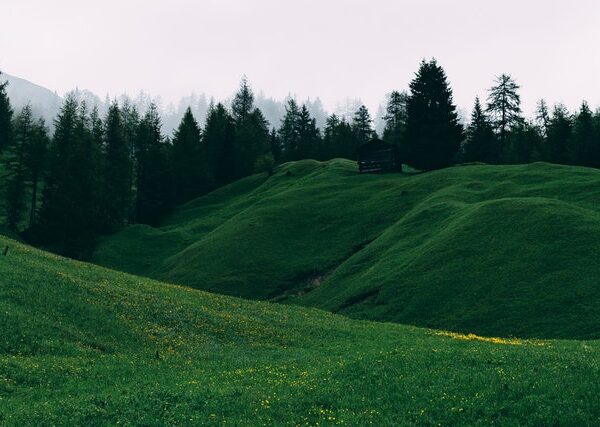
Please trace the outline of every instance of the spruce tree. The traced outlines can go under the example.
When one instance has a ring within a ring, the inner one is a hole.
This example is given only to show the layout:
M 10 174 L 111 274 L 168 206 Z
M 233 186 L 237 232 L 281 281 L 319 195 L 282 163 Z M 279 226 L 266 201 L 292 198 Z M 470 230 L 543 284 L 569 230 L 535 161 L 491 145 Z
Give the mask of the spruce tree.
M 335 113 L 327 117 L 324 128 L 322 141 L 321 145 L 319 149 L 319 160 L 327 160 L 335 157 L 340 151 L 337 146 L 338 142 L 338 134 L 340 122 L 339 118 Z
M 322 149 L 324 160 L 335 158 L 337 157 L 351 159 L 355 158 L 357 142 L 351 126 L 342 116 L 341 120 L 337 115 L 333 114 L 327 118 L 323 136 Z
M 86 258 L 93 244 L 98 219 L 100 162 L 99 129 L 101 125 L 96 113 L 88 114 L 85 102 L 80 106 L 73 95 L 68 95 L 55 122 L 55 133 L 50 145 L 49 166 L 43 193 L 43 201 L 39 224 L 40 237 L 60 251 L 75 258 Z
M 540 135 L 545 139 L 548 134 L 548 129 L 550 122 L 550 115 L 548 107 L 546 102 L 544 99 L 540 99 L 536 105 L 535 120 L 535 124 L 539 130 Z
M 382 138 L 385 141 L 394 145 L 399 148 L 400 152 L 404 153 L 403 144 L 403 138 L 405 133 L 407 117 L 407 108 L 408 94 L 404 92 L 394 91 L 390 94 L 386 108 L 386 113 L 383 118 L 385 121 L 385 125 Z
M 520 99 L 518 92 L 520 87 L 510 75 L 506 74 L 502 74 L 496 78 L 495 85 L 490 87 L 486 112 L 491 115 L 492 123 L 500 139 L 501 147 L 505 148 L 509 134 L 512 130 L 517 129 L 522 125 L 524 121 L 521 114 Z
M 55 128 L 53 137 L 49 147 L 48 167 L 42 195 L 43 201 L 40 213 L 40 236 L 46 244 L 65 240 L 70 231 L 68 227 L 70 223 L 69 218 L 70 211 L 76 209 L 75 200 L 71 198 L 67 190 L 70 186 L 69 170 L 72 163 L 72 155 L 77 139 L 76 129 L 78 117 L 78 104 L 75 98 L 70 95 L 66 99 L 55 121 Z
M 280 163 L 281 159 L 282 152 L 281 143 L 276 129 L 272 127 L 269 137 L 269 142 L 271 154 L 275 163 L 276 164 Z
M 593 115 L 587 103 L 583 102 L 578 113 L 575 118 L 574 123 L 573 132 L 570 144 L 571 160 L 572 164 L 591 167 L 600 167 L 600 136 L 597 131 Z
M 260 110 L 254 107 L 254 95 L 245 77 L 243 77 L 240 88 L 234 97 L 232 104 L 232 115 L 235 126 L 235 148 L 233 161 L 234 180 L 250 174 L 254 172 L 257 159 L 266 155 L 269 153 L 269 124 Z
M 372 139 L 374 135 L 374 132 L 372 126 L 372 120 L 368 110 L 366 106 L 361 105 L 354 115 L 352 121 L 352 129 L 356 139 L 358 145 L 364 144 Z
M 174 199 L 177 204 L 183 203 L 199 195 L 204 189 L 203 175 L 207 173 L 205 159 L 201 152 L 202 148 L 201 143 L 201 131 L 199 126 L 193 115 L 190 107 L 188 107 L 173 137 L 173 171 Z
M 289 99 L 285 109 L 285 113 L 280 128 L 278 132 L 282 148 L 282 153 L 284 161 L 298 160 L 297 155 L 300 143 L 300 135 L 299 122 L 300 110 L 297 103 L 294 99 Z
M 207 116 L 204 132 L 204 142 L 207 152 L 210 174 L 214 179 L 216 185 L 220 186 L 232 182 L 235 178 L 235 172 L 233 168 L 233 163 L 235 152 L 235 129 L 234 120 L 223 104 L 220 103 L 215 106 L 210 106 Z
M 248 83 L 247 78 L 244 76 L 241 81 L 239 90 L 235 95 L 231 106 L 233 119 L 238 126 L 242 124 L 247 119 L 254 108 L 254 95 L 252 90 Z
M 137 166 L 136 149 L 136 134 L 139 126 L 140 118 L 137 108 L 128 101 L 126 100 L 121 107 L 122 123 L 125 142 L 128 152 L 130 170 L 128 174 L 129 178 L 129 188 L 130 200 L 127 218 L 128 223 L 130 224 L 135 222 L 136 192 L 135 188 L 137 180 L 136 177 Z
M 320 141 L 320 132 L 316 125 L 316 119 L 312 118 L 305 104 L 303 105 L 298 116 L 298 137 L 299 135 L 297 150 L 295 154 L 295 159 L 305 159 L 314 157 Z
M 488 118 L 483 110 L 479 98 L 476 97 L 474 108 L 471 117 L 471 121 L 466 132 L 466 139 L 463 148 L 463 153 L 464 161 L 469 162 L 483 162 L 492 163 L 496 158 L 495 152 L 496 148 L 496 141 L 494 132 Z
M 554 163 L 565 164 L 569 162 L 569 153 L 568 144 L 571 139 L 572 129 L 573 126 L 571 117 L 567 109 L 564 105 L 559 104 L 555 106 L 549 121 L 547 135 L 547 151 L 548 160 Z
M 6 89 L 8 82 L 6 81 L 2 81 L 2 74 L 0 71 L 0 154 L 11 145 L 12 135 L 12 127 L 13 111 Z
M 463 136 L 463 128 L 459 122 L 450 87 L 444 71 L 433 58 L 430 62 L 422 61 L 416 76 L 410 84 L 410 93 L 407 103 L 407 119 L 405 137 L 405 154 L 407 163 L 416 168 L 424 170 L 429 170 L 442 168 L 452 164 L 459 149 Z
M 161 131 L 162 123 L 156 106 L 153 102 L 140 122 L 136 135 L 137 178 L 136 215 L 136 222 L 153 225 L 157 225 L 171 206 L 170 191 L 172 187 L 171 180 L 171 171 L 169 165 L 169 150 Z
M 47 128 L 44 120 L 40 118 L 34 125 L 32 138 L 30 140 L 30 144 L 25 147 L 24 154 L 24 164 L 27 171 L 30 182 L 30 191 L 29 228 L 32 229 L 37 224 L 38 200 L 38 196 L 40 184 L 44 176 L 47 158 L 47 152 L 50 141 Z
M 104 150 L 105 160 L 102 166 L 103 176 L 102 182 L 103 228 L 107 231 L 113 231 L 124 225 L 128 219 L 131 200 L 131 194 L 130 177 L 132 160 L 130 155 L 126 133 L 123 121 L 123 114 L 115 100 L 109 107 L 104 123 Z
M 13 131 L 13 140 L 8 150 L 6 165 L 8 174 L 6 182 L 6 214 L 7 224 L 10 230 L 16 231 L 26 209 L 25 194 L 26 171 L 25 166 L 25 149 L 32 144 L 32 140 L 34 133 L 34 124 L 31 107 L 27 104 L 16 117 Z

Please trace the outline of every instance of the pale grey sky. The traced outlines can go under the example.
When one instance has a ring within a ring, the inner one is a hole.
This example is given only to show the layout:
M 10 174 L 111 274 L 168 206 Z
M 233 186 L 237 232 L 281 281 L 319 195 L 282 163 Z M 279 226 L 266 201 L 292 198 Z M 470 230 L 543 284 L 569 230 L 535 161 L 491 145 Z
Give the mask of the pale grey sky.
M 247 75 L 254 89 L 280 99 L 291 93 L 301 98 L 320 96 L 329 111 L 345 97 L 360 98 L 373 111 L 389 90 L 406 88 L 422 58 L 435 56 L 448 73 L 458 105 L 470 110 L 476 94 L 484 97 L 496 74 L 510 72 L 521 85 L 525 111 L 531 111 L 537 99 L 543 96 L 551 103 L 561 101 L 574 109 L 585 98 L 593 107 L 600 106 L 600 0 L 501 0 L 368 0 L 95 0 L 3 0 L 0 4 L 0 69 L 62 93 L 76 87 L 92 90 L 101 96 L 126 92 L 134 94 L 141 89 L 171 101 L 195 91 L 226 99 L 236 89 L 243 74 Z

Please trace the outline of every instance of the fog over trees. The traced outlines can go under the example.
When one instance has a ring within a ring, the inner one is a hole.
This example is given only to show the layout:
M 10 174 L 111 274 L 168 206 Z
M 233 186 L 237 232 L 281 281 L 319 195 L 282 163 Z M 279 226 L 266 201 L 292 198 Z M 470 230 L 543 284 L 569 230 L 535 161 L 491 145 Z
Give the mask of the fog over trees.
M 77 258 L 86 258 L 97 237 L 133 223 L 156 225 L 176 206 L 254 173 L 272 174 L 277 164 L 305 159 L 327 160 L 335 158 L 355 159 L 359 147 L 375 138 L 380 138 L 397 148 L 401 162 L 418 170 L 427 171 L 467 162 L 509 164 L 542 161 L 600 168 L 600 110 L 594 111 L 584 100 L 577 111 L 570 111 L 563 105 L 540 100 L 533 117 L 527 118 L 522 112 L 519 83 L 511 74 L 501 73 L 490 82 L 485 99 L 476 97 L 469 120 L 463 117 L 455 103 L 453 90 L 440 63 L 433 59 L 422 61 L 406 91 L 394 87 L 375 113 L 357 100 L 347 99 L 332 113 L 327 113 L 319 99 L 300 101 L 292 96 L 281 102 L 256 93 L 245 76 L 231 99 L 218 101 L 203 94 L 186 97 L 176 106 L 164 106 L 159 99 L 142 92 L 135 97 L 101 98 L 87 90 L 75 90 L 59 101 L 57 116 L 47 117 L 52 108 L 40 109 L 38 103 L 13 104 L 10 89 L 14 79 L 6 81 L 0 76 L 0 154 L 2 166 L 4 216 L 9 229 L 29 240 Z M 33 93 L 39 92 L 58 103 L 52 94 L 34 86 Z M 23 81 L 17 81 L 16 90 L 23 87 Z

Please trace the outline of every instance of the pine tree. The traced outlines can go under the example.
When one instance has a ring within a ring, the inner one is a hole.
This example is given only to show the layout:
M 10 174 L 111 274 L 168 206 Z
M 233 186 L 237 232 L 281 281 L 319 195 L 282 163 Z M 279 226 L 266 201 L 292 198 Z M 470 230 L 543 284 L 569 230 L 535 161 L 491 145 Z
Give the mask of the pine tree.
M 254 107 L 254 95 L 245 77 L 243 77 L 240 88 L 234 97 L 232 104 L 232 115 L 235 127 L 235 147 L 233 160 L 234 180 L 250 174 L 254 172 L 257 159 L 266 155 L 269 153 L 269 124 L 260 110 Z
M 338 141 L 338 135 L 340 123 L 340 119 L 335 113 L 327 117 L 324 128 L 322 142 L 319 151 L 319 160 L 328 160 L 333 158 L 342 151 L 337 147 Z
M 479 98 L 476 97 L 474 108 L 471 117 L 471 121 L 466 133 L 467 138 L 463 146 L 463 154 L 465 162 L 484 162 L 493 163 L 497 156 L 495 155 L 496 145 L 496 141 L 493 129 L 481 105 Z
M 2 74 L 0 71 L 0 154 L 11 145 L 12 139 L 12 127 L 13 111 L 6 89 L 8 82 L 2 82 Z
M 25 153 L 26 147 L 31 145 L 34 132 L 34 124 L 30 105 L 26 105 L 16 117 L 13 132 L 13 139 L 7 158 L 6 167 L 8 174 L 6 189 L 6 214 L 7 224 L 10 230 L 16 231 L 26 209 L 25 196 L 25 183 L 26 179 L 25 160 Z
M 88 115 L 85 103 L 80 106 L 73 95 L 68 95 L 55 122 L 55 132 L 50 147 L 48 172 L 46 178 L 39 224 L 40 237 L 63 253 L 78 258 L 85 258 L 93 244 L 98 213 L 97 208 L 99 204 L 98 178 L 100 174 L 100 148 L 98 140 L 98 127 L 102 125 L 98 121 L 97 114 Z
M 125 142 L 128 152 L 130 170 L 128 174 L 129 178 L 129 188 L 130 200 L 127 218 L 128 223 L 131 224 L 135 222 L 136 193 L 136 184 L 137 180 L 136 176 L 137 168 L 136 145 L 136 136 L 140 121 L 139 114 L 137 108 L 126 100 L 121 107 L 122 123 Z
M 77 140 L 76 128 L 78 117 L 78 104 L 74 96 L 68 96 L 65 101 L 55 121 L 55 131 L 49 148 L 48 169 L 42 196 L 43 202 L 40 214 L 40 231 L 44 243 L 48 243 L 65 240 L 70 232 L 68 225 L 69 212 L 76 209 L 75 202 L 67 191 L 70 185 L 69 171 L 72 161 L 71 156 Z
M 383 140 L 394 145 L 399 148 L 400 152 L 404 153 L 403 144 L 403 138 L 405 133 L 407 117 L 407 107 L 408 95 L 404 92 L 394 91 L 390 94 L 383 119 L 385 120 L 385 125 L 383 133 Z
M 232 116 L 237 126 L 241 125 L 250 115 L 254 108 L 254 94 L 248 83 L 247 78 L 244 76 L 241 81 L 239 90 L 235 95 L 232 104 Z
M 275 163 L 276 164 L 280 163 L 281 159 L 282 151 L 281 143 L 276 129 L 272 128 L 269 138 L 269 143 L 272 157 Z
M 313 157 L 318 147 L 320 140 L 320 132 L 316 125 L 316 119 L 312 118 L 305 104 L 301 108 L 297 118 L 298 120 L 298 143 L 297 150 L 295 154 L 295 159 L 305 159 Z
M 162 123 L 156 106 L 153 102 L 140 122 L 136 135 L 137 180 L 136 213 L 136 222 L 153 225 L 157 225 L 170 208 L 171 172 L 169 166 L 169 154 L 167 145 L 161 131 Z
M 176 131 L 173 138 L 173 173 L 174 195 L 175 203 L 179 204 L 190 200 L 206 191 L 208 184 L 208 174 L 206 158 L 201 141 L 201 130 L 193 115 L 190 107 L 188 107 L 179 126 Z
M 32 138 L 30 140 L 30 144 L 25 147 L 24 154 L 24 164 L 28 174 L 31 185 L 31 192 L 29 219 L 29 229 L 35 227 L 37 220 L 39 187 L 44 175 L 47 158 L 47 152 L 50 141 L 47 128 L 44 120 L 40 118 L 34 125 Z
M 571 139 L 572 129 L 572 120 L 568 111 L 564 105 L 559 104 L 555 106 L 549 121 L 547 135 L 547 150 L 548 160 L 554 163 L 565 164 L 569 162 L 569 153 L 568 144 Z
M 503 74 L 496 78 L 494 86 L 489 90 L 488 103 L 486 110 L 491 116 L 493 125 L 500 138 L 501 147 L 505 148 L 509 133 L 523 124 L 520 105 L 520 98 L 518 91 L 520 87 L 509 74 Z
M 371 140 L 374 136 L 374 132 L 372 126 L 372 120 L 368 110 L 365 105 L 361 105 L 354 115 L 352 122 L 352 129 L 358 144 L 361 145 Z
M 284 161 L 298 160 L 297 155 L 300 143 L 300 135 L 299 122 L 300 110 L 297 103 L 294 99 L 289 99 L 285 109 L 285 114 L 282 120 L 281 126 L 278 132 L 282 148 L 282 153 Z
M 550 116 L 548 107 L 546 102 L 544 99 L 540 99 L 536 106 L 535 120 L 535 124 L 539 130 L 540 135 L 545 139 L 548 134 L 548 129 L 550 122 Z
M 335 158 L 337 157 L 351 159 L 355 158 L 356 152 L 356 148 L 358 144 L 351 126 L 342 116 L 341 120 L 337 115 L 333 114 L 327 118 L 324 133 L 322 145 L 322 155 L 324 160 Z
M 234 175 L 234 179 L 238 179 L 254 172 L 257 159 L 262 157 L 270 153 L 269 138 L 269 124 L 260 110 L 256 107 L 247 117 L 243 123 L 235 125 Z
M 571 158 L 572 163 L 578 165 L 592 167 L 600 167 L 600 136 L 597 131 L 593 115 L 587 103 L 583 101 L 579 112 L 575 118 L 574 123 L 573 132 L 570 144 Z
M 422 61 L 416 76 L 410 84 L 410 93 L 407 103 L 407 119 L 405 137 L 405 154 L 407 163 L 416 168 L 426 170 L 438 169 L 452 164 L 459 149 L 463 136 L 463 129 L 459 122 L 452 96 L 452 92 L 445 73 L 433 58 L 430 62 Z
M 102 166 L 103 177 L 102 181 L 103 187 L 102 191 L 103 215 L 103 228 L 107 231 L 115 230 L 124 225 L 128 219 L 131 200 L 131 194 L 130 177 L 132 160 L 130 155 L 126 133 L 123 121 L 123 114 L 115 100 L 109 107 L 104 123 L 104 143 L 105 161 Z
M 215 184 L 220 186 L 232 182 L 235 178 L 235 172 L 233 168 L 233 162 L 235 154 L 235 127 L 233 119 L 223 104 L 220 103 L 215 106 L 210 106 L 207 116 L 204 132 L 204 143 L 206 147 L 210 174 L 215 179 Z

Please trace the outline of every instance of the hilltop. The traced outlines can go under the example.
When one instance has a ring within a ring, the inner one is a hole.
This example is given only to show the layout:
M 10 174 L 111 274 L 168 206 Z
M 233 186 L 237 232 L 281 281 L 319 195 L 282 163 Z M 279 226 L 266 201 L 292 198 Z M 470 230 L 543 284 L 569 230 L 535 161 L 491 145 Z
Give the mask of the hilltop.
M 488 335 L 546 338 L 599 338 L 600 290 L 595 279 L 600 276 L 600 263 L 597 256 L 600 246 L 600 170 L 540 163 L 513 166 L 465 165 L 427 173 L 359 175 L 353 162 L 342 160 L 323 162 L 307 160 L 280 165 L 272 176 L 253 175 L 178 208 L 158 229 L 137 224 L 101 241 L 92 261 L 116 269 L 220 293 L 254 299 L 278 301 L 317 307 L 359 318 L 388 321 Z
M 314 309 L 243 300 L 166 284 L 55 256 L 1 237 L 0 246 L 10 245 L 9 255 L 0 257 L 0 425 L 230 424 L 239 425 L 359 424 L 394 425 L 411 423 L 468 425 L 573 423 L 583 425 L 600 422 L 598 371 L 600 367 L 600 344 L 596 341 L 535 341 L 480 337 L 391 324 L 355 320 Z

